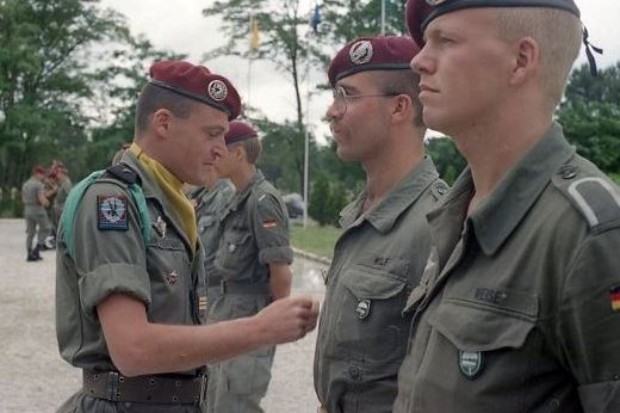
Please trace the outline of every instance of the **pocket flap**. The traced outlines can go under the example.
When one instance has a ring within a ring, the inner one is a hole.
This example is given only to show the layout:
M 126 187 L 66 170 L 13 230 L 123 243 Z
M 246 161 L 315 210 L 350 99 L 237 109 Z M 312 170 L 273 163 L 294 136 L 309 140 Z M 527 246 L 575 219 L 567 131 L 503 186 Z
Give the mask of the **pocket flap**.
M 501 312 L 493 308 L 480 307 L 454 301 L 443 301 L 429 319 L 430 324 L 453 343 L 461 351 L 489 351 L 504 348 L 519 348 L 524 344 L 529 333 L 535 325 L 534 321 Z
M 343 283 L 353 294 L 358 300 L 369 299 L 387 299 L 396 295 L 404 289 L 406 282 L 383 272 L 364 267 L 362 270 L 358 267 L 347 270 L 343 275 Z

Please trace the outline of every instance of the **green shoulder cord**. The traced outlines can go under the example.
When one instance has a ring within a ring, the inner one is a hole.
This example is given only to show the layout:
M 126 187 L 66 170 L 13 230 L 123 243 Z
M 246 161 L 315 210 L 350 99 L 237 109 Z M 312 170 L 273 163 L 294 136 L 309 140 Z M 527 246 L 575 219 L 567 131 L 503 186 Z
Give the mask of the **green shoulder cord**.
M 63 228 L 64 239 L 69 254 L 73 259 L 75 256 L 74 231 L 74 222 L 77 209 L 82 198 L 87 189 L 107 172 L 115 178 L 127 184 L 130 195 L 136 205 L 138 212 L 143 240 L 145 245 L 150 238 L 151 222 L 144 193 L 137 179 L 137 174 L 131 170 L 132 174 L 125 174 L 119 173 L 118 168 L 120 164 L 104 170 L 95 171 L 75 185 L 69 194 L 66 200 L 61 218 L 61 228 Z

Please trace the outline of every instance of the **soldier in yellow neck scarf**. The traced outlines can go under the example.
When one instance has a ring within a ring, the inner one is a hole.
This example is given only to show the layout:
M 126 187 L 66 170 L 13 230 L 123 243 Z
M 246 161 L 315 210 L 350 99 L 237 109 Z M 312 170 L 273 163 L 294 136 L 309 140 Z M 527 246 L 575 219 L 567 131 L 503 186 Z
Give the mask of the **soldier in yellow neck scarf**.
M 203 67 L 180 61 L 162 61 L 154 64 L 150 71 L 151 79 L 141 93 L 136 110 L 135 140 L 118 163 L 85 189 L 69 220 L 63 220 L 58 233 L 56 306 L 58 339 L 61 355 L 67 362 L 83 370 L 83 387 L 60 408 L 59 412 L 125 411 L 128 403 L 134 412 L 203 412 L 206 405 L 206 365 L 266 346 L 297 340 L 315 327 L 319 304 L 307 297 L 296 297 L 279 300 L 256 315 L 206 326 L 207 301 L 203 246 L 198 238 L 194 209 L 183 193 L 183 183 L 200 185 L 217 159 L 226 153 L 224 138 L 231 121 L 240 113 L 240 97 L 229 80 Z M 147 206 L 141 205 L 132 191 L 138 184 Z

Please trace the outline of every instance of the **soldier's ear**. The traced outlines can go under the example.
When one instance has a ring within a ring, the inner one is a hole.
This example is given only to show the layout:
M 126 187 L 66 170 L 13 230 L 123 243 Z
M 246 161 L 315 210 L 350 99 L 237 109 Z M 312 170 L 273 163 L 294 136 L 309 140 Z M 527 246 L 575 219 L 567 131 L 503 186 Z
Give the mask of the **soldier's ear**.
M 159 109 L 153 113 L 151 120 L 151 124 L 154 130 L 163 136 L 165 136 L 169 133 L 171 126 L 172 114 L 169 110 L 165 109 Z
M 394 97 L 394 104 L 393 108 L 392 113 L 393 118 L 398 121 L 404 120 L 408 120 L 413 106 L 411 98 L 405 94 L 401 94 Z

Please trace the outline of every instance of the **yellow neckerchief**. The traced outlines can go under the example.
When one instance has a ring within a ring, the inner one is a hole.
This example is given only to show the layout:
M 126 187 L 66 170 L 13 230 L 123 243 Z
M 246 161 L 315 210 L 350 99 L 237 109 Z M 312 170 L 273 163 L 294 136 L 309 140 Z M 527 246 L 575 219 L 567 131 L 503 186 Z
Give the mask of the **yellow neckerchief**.
M 179 180 L 161 164 L 144 153 L 140 147 L 135 142 L 128 148 L 141 162 L 145 168 L 156 180 L 171 204 L 181 218 L 186 234 L 194 249 L 197 242 L 197 228 L 195 212 L 194 208 L 190 200 L 186 196 L 183 190 L 183 183 Z

